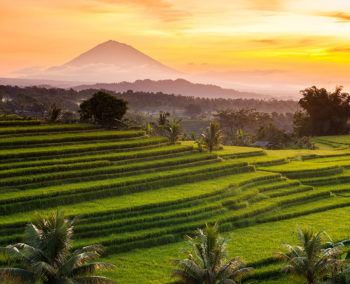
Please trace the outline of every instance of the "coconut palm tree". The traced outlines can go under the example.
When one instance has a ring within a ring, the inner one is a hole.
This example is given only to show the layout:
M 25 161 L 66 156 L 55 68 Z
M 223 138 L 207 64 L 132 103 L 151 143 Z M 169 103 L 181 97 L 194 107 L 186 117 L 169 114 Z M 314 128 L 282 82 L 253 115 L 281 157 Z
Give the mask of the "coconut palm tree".
M 203 143 L 205 147 L 209 149 L 210 153 L 211 153 L 214 147 L 218 147 L 223 141 L 224 137 L 221 130 L 220 129 L 220 124 L 217 122 L 211 122 L 210 125 L 205 131 L 202 135 L 203 137 Z
M 164 113 L 166 112 L 160 112 L 159 115 L 158 122 L 159 126 L 163 126 L 167 124 L 169 122 L 168 117 L 170 117 L 170 113 L 168 112 Z
M 316 233 L 308 227 L 304 228 L 297 226 L 296 233 L 298 238 L 299 246 L 293 247 L 283 242 L 284 247 L 289 250 L 291 256 L 289 256 L 281 252 L 274 253 L 275 257 L 289 263 L 288 265 L 282 268 L 280 272 L 289 274 L 294 280 L 306 280 L 308 284 L 314 284 L 317 280 L 329 275 L 337 264 L 339 265 L 338 260 L 334 256 L 342 253 L 339 246 L 326 249 L 322 248 L 324 247 L 323 236 L 325 232 L 322 230 Z
M 166 131 L 166 135 L 172 143 L 175 143 L 179 141 L 183 136 L 183 130 L 180 124 L 180 122 L 183 120 L 181 119 L 177 121 L 175 117 L 172 123 L 167 123 L 164 127 L 164 128 Z
M 195 233 L 196 238 L 192 238 L 189 236 L 185 236 L 191 249 L 190 251 L 183 249 L 186 258 L 185 260 L 171 259 L 171 263 L 176 267 L 173 270 L 172 277 L 180 279 L 185 284 L 235 284 L 235 281 L 244 275 L 252 271 L 252 268 L 244 268 L 244 263 L 239 257 L 235 257 L 226 262 L 227 254 L 227 244 L 230 238 L 230 236 L 224 239 L 220 237 L 217 222 L 214 226 L 206 225 L 205 230 L 198 229 Z
M 11 267 L 0 269 L 0 283 L 47 284 L 105 284 L 116 283 L 109 278 L 98 276 L 94 276 L 96 271 L 111 270 L 115 265 L 100 262 L 90 263 L 90 261 L 99 258 L 104 249 L 102 245 L 91 245 L 71 252 L 73 230 L 76 219 L 67 219 L 63 210 L 52 211 L 45 219 L 39 213 L 35 213 L 31 221 L 26 228 L 24 237 L 25 243 L 20 243 L 1 248 L 0 251 Z

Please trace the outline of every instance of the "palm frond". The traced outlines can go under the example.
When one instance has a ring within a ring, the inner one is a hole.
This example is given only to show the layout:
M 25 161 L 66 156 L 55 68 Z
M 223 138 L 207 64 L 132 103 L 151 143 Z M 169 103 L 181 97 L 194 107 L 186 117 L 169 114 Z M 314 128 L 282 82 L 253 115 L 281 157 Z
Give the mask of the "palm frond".
M 36 280 L 35 274 L 27 270 L 16 268 L 1 268 L 0 271 L 0 282 L 3 283 L 16 283 L 31 284 L 35 284 Z
M 116 266 L 112 264 L 108 263 L 104 263 L 99 262 L 95 263 L 90 263 L 85 265 L 79 266 L 71 270 L 69 274 L 70 277 L 76 277 L 89 276 L 96 275 L 94 274 L 98 271 L 106 271 L 114 269 Z

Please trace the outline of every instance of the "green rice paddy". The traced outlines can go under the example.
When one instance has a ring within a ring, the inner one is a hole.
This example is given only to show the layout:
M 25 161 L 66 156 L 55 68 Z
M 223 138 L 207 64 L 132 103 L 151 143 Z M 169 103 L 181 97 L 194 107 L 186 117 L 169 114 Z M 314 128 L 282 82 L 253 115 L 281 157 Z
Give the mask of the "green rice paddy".
M 350 136 L 324 137 L 315 138 L 318 150 L 284 150 L 276 151 L 245 147 L 226 146 L 221 150 L 199 152 L 193 142 L 185 142 L 180 145 L 171 145 L 165 137 L 147 137 L 144 131 L 107 131 L 96 126 L 83 124 L 61 125 L 33 125 L 24 121 L 10 121 L 0 126 L 0 244 L 5 245 L 21 241 L 25 224 L 36 210 L 43 213 L 62 206 L 69 216 L 81 216 L 84 221 L 76 226 L 74 247 L 100 243 L 106 246 L 107 250 L 103 260 L 114 263 L 118 269 L 104 274 L 114 279 L 119 283 L 171 283 L 171 268 L 168 259 L 181 257 L 180 249 L 186 245 L 182 237 L 207 224 L 218 221 L 223 235 L 232 234 L 232 239 L 229 245 L 230 256 L 239 256 L 256 269 L 251 278 L 263 283 L 297 283 L 278 273 L 281 265 L 271 257 L 274 252 L 281 250 L 281 241 L 296 242 L 294 231 L 296 224 L 302 225 L 307 224 L 317 229 L 324 229 L 336 240 L 350 239 L 350 232 L 347 224 L 350 211 L 350 151 Z

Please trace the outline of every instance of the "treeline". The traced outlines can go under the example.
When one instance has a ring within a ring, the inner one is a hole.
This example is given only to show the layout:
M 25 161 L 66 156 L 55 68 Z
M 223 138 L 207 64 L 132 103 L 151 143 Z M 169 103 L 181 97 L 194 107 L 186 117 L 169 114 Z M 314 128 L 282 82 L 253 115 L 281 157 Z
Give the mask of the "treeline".
M 130 110 L 145 112 L 153 112 L 157 113 L 161 110 L 168 111 L 179 111 L 183 112 L 188 104 L 194 104 L 200 107 L 206 112 L 212 112 L 216 110 L 229 108 L 233 110 L 237 110 L 243 108 L 254 108 L 259 111 L 263 112 L 294 113 L 300 109 L 298 102 L 290 100 L 286 101 L 275 99 L 266 100 L 258 99 L 242 99 L 202 98 L 170 94 L 159 92 L 155 93 L 151 92 L 135 92 L 131 90 L 120 93 L 108 90 L 107 92 L 117 97 L 128 101 Z M 15 110 L 25 106 L 27 110 L 36 111 L 40 112 L 46 107 L 55 103 L 65 111 L 78 111 L 78 105 L 84 99 L 88 99 L 99 90 L 93 89 L 89 89 L 78 91 L 72 89 L 52 88 L 46 88 L 33 86 L 29 87 L 5 86 L 0 84 L 0 99 L 4 98 L 7 103 L 1 102 L 0 109 Z
M 186 107 L 191 104 L 199 106 L 206 112 L 212 112 L 221 109 L 229 108 L 233 110 L 237 110 L 243 108 L 253 108 L 262 112 L 294 113 L 301 108 L 300 107 L 297 101 L 289 100 L 287 101 L 275 99 L 266 100 L 258 99 L 245 99 L 241 98 L 237 99 L 211 98 L 204 98 L 171 94 L 167 94 L 160 92 L 155 93 L 151 92 L 135 92 L 131 90 L 126 92 L 118 93 L 108 90 L 107 92 L 113 95 L 128 101 L 131 109 L 145 112 L 149 112 L 161 110 L 168 111 L 184 111 Z M 83 97 L 90 97 L 98 90 L 94 89 L 87 89 L 79 92 Z

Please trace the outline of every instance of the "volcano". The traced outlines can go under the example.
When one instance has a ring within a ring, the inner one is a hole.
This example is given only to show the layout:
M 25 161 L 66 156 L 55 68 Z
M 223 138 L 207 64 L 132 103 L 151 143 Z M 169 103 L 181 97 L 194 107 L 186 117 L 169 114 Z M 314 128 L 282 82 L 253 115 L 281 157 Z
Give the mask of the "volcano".
M 163 64 L 141 52 L 129 45 L 110 40 L 100 44 L 70 61 L 60 66 L 51 67 L 43 72 L 24 77 L 34 79 L 48 79 L 74 81 L 92 82 L 99 83 L 104 82 L 108 83 L 126 81 L 133 81 L 141 79 L 152 79 L 156 80 L 167 79 L 176 79 L 185 74 Z

